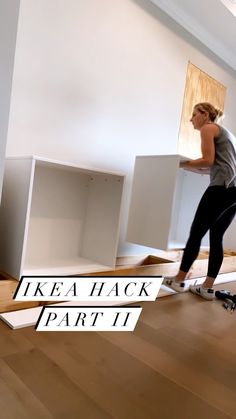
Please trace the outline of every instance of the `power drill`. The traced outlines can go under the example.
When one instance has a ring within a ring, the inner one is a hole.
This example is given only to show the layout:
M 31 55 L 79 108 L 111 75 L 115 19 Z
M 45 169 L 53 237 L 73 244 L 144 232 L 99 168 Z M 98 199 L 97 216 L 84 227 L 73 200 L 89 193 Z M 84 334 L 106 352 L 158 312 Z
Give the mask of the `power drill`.
M 229 291 L 225 290 L 219 290 L 221 291 L 216 291 L 215 294 L 216 297 L 221 300 L 224 300 L 223 306 L 224 308 L 232 313 L 235 310 L 236 306 L 236 295 L 232 295 Z

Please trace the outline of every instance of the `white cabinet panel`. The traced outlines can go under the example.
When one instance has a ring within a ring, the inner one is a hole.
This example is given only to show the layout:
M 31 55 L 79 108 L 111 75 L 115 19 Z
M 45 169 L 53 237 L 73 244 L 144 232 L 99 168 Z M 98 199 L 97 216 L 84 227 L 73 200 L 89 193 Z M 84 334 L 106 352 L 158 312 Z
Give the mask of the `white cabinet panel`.
M 127 234 L 127 240 L 130 242 L 158 249 L 164 250 L 184 247 L 186 242 L 194 215 L 199 201 L 204 191 L 207 187 L 209 183 L 209 176 L 194 173 L 179 168 L 179 163 L 183 157 L 177 155 L 161 155 L 157 156 L 137 156 L 135 164 L 130 207 Z M 207 236 L 202 242 L 203 246 L 208 244 Z
M 120 211 L 124 179 L 122 174 L 104 172 L 96 169 L 85 168 L 37 157 L 11 158 L 6 160 L 6 167 L 3 186 L 2 207 L 0 213 L 0 221 L 2 248 L 0 258 L 1 269 L 19 280 L 22 275 L 71 275 L 113 269 L 115 265 L 119 231 Z

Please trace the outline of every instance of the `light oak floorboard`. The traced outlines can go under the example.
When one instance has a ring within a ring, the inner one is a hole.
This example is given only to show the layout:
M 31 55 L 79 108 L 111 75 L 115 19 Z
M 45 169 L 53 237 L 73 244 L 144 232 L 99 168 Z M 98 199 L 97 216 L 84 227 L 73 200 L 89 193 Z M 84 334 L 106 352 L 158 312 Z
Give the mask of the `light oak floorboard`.
M 81 419 L 227 419 L 236 419 L 236 357 L 236 311 L 232 315 L 223 309 L 221 300 L 209 302 L 189 293 L 185 293 L 161 298 L 154 302 L 142 302 L 143 311 L 134 332 L 108 332 L 104 333 L 86 332 L 36 332 L 33 327 L 16 330 L 9 329 L 7 325 L 0 321 L 0 408 L 4 419 L 56 418 Z M 219 290 L 225 288 L 236 294 L 236 282 L 218 286 Z

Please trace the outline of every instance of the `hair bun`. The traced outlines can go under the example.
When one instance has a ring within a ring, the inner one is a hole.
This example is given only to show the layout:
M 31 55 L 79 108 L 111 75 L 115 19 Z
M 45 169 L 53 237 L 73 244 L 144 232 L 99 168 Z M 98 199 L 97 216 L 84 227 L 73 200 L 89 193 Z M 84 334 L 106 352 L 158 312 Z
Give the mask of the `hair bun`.
M 223 116 L 224 114 L 222 110 L 216 108 L 217 116 L 219 118 Z

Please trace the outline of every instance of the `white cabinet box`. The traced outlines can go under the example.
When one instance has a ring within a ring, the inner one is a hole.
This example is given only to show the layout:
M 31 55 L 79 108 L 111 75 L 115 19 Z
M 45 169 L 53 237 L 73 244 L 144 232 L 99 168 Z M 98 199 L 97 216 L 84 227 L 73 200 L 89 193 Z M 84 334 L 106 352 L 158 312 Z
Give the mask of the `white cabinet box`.
M 168 250 L 166 249 L 184 248 L 196 209 L 202 195 L 209 183 L 209 176 L 195 173 L 185 170 L 179 168 L 180 161 L 187 159 L 178 155 L 159 155 L 157 156 L 137 156 L 135 164 L 129 216 L 127 234 L 127 240 L 130 242 L 158 249 Z M 206 236 L 201 243 L 208 246 L 208 237 Z
M 1 236 L 0 265 L 1 270 L 18 279 L 23 275 L 72 275 L 107 270 L 115 267 L 119 231 L 120 211 L 124 179 L 124 175 L 113 173 L 108 173 L 95 169 L 85 168 L 38 157 L 7 158 L 6 162 L 0 216 L 0 232 Z

